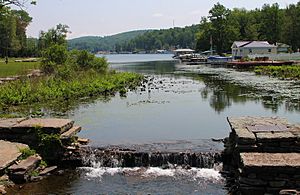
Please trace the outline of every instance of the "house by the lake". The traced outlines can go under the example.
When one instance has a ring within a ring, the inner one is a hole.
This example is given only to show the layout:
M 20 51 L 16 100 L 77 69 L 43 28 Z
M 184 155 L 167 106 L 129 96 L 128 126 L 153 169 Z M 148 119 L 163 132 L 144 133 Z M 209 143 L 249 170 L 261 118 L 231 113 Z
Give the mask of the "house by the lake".
M 258 54 L 258 55 L 265 54 L 277 54 L 277 46 L 271 44 L 266 41 L 235 41 L 232 46 L 232 55 L 234 59 L 238 59 L 241 58 L 249 56 L 247 55 Z

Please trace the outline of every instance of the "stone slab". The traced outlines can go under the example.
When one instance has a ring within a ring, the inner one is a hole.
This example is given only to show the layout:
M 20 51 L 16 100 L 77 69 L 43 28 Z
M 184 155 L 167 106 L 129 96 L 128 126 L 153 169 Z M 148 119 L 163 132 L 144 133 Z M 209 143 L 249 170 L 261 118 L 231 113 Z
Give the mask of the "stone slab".
M 38 127 L 40 127 L 44 130 L 50 133 L 63 133 L 73 127 L 74 121 L 67 119 L 46 119 L 35 118 L 31 119 L 25 120 L 12 127 L 12 128 L 25 131 L 26 129 L 30 129 Z
M 31 171 L 36 168 L 38 164 L 41 160 L 41 157 L 37 155 L 33 156 L 31 156 L 26 159 L 21 161 L 20 163 L 12 165 L 13 166 L 9 167 L 9 170 L 11 173 L 16 172 L 26 172 Z
M 42 176 L 46 175 L 47 174 L 52 172 L 57 169 L 57 166 L 51 166 L 53 167 L 48 167 L 46 168 L 42 171 L 41 171 L 39 175 Z
M 240 156 L 244 167 L 287 167 L 300 168 L 300 153 L 241 153 Z
M 272 125 L 257 125 L 247 126 L 246 128 L 252 132 L 256 133 L 257 132 L 276 132 L 287 131 L 290 129 L 285 125 L 279 125 L 276 124 Z
M 230 122 L 231 127 L 236 128 L 244 128 L 248 126 L 256 126 L 254 125 L 261 126 L 271 126 L 276 125 L 281 126 L 285 126 L 289 128 L 291 125 L 287 120 L 287 119 L 276 117 L 255 117 L 248 116 L 244 117 L 229 117 L 228 120 L 229 124 Z
M 256 133 L 257 140 L 259 143 L 270 142 L 292 142 L 297 140 L 297 138 L 293 133 L 286 131 L 288 132 L 272 132 Z
M 21 154 L 20 149 L 29 148 L 27 145 L 18 143 L 9 142 L 1 140 L 0 141 L 0 171 L 6 168 L 14 163 Z
M 12 118 L 8 119 L 4 118 L 0 118 L 0 132 L 6 131 L 10 131 L 12 127 L 16 125 L 25 120 L 27 119 L 25 118 Z
M 248 129 L 244 128 L 238 128 L 233 130 L 235 131 L 237 137 L 236 142 L 239 144 L 246 145 L 250 145 L 248 144 L 252 145 L 256 143 L 256 138 L 255 134 L 249 131 Z
M 61 135 L 61 139 L 69 139 L 73 136 L 74 136 L 79 132 L 80 132 L 82 128 L 79 126 L 75 126 L 73 127 L 67 131 L 65 132 Z

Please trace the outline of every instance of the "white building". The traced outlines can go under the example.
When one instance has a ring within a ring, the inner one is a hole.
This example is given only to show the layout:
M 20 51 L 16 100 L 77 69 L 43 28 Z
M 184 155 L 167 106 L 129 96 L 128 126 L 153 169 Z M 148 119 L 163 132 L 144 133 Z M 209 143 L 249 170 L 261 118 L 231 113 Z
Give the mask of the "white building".
M 272 54 L 277 54 L 277 46 L 270 44 L 266 41 L 235 41 L 232 46 L 232 55 L 234 59 L 242 58 L 243 57 L 247 57 L 248 55 L 259 54 L 257 55 Z

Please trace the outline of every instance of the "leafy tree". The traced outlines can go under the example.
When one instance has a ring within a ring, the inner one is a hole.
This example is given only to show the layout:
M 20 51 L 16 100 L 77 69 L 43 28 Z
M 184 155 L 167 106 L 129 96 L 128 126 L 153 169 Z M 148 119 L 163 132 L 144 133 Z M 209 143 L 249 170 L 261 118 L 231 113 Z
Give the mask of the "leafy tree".
M 227 30 L 227 24 L 228 24 L 227 20 L 230 13 L 230 10 L 228 9 L 224 6 L 219 3 L 218 3 L 214 5 L 214 7 L 209 11 L 209 15 L 208 17 L 211 22 L 212 26 L 212 30 L 211 28 L 214 44 L 216 45 L 216 49 L 218 53 L 220 53 L 226 51 L 227 49 L 226 45 L 227 37 L 229 34 Z
M 67 46 L 67 42 L 66 39 L 69 27 L 67 25 L 59 24 L 54 28 L 49 29 L 47 32 L 42 31 L 40 32 L 39 41 L 38 45 L 40 50 L 51 47 L 53 45 L 62 45 L 66 47 Z
M 23 8 L 28 1 L 26 0 L 0 0 L 0 10 L 1 10 L 5 7 L 7 6 L 14 5 L 22 8 L 22 6 Z M 33 0 L 29 2 L 32 4 L 35 5 L 36 3 L 37 2 Z
M 260 20 L 260 26 L 259 31 L 260 35 L 260 39 L 265 40 L 267 40 L 272 43 L 275 43 L 279 41 L 281 36 L 282 18 L 282 13 L 280 9 L 279 10 L 279 5 L 276 3 L 272 5 L 265 4 L 262 9 L 260 13 L 261 13 Z
M 291 45 L 293 50 L 296 51 L 299 47 L 300 49 L 300 33 L 299 35 L 300 29 L 300 2 L 299 2 L 295 5 L 293 4 L 288 6 L 285 11 L 284 18 L 284 24 L 282 29 L 284 29 L 283 32 L 283 41 L 288 44 Z

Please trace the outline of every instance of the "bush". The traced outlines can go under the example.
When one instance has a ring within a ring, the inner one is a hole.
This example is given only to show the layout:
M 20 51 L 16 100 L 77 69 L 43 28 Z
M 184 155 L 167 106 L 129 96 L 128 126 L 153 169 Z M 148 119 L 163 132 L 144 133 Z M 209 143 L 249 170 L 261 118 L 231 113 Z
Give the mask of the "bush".
M 57 65 L 64 65 L 67 60 L 68 56 L 68 52 L 65 46 L 63 45 L 61 45 L 55 44 L 46 49 L 42 52 L 42 70 L 46 73 L 53 73 L 57 67 Z

